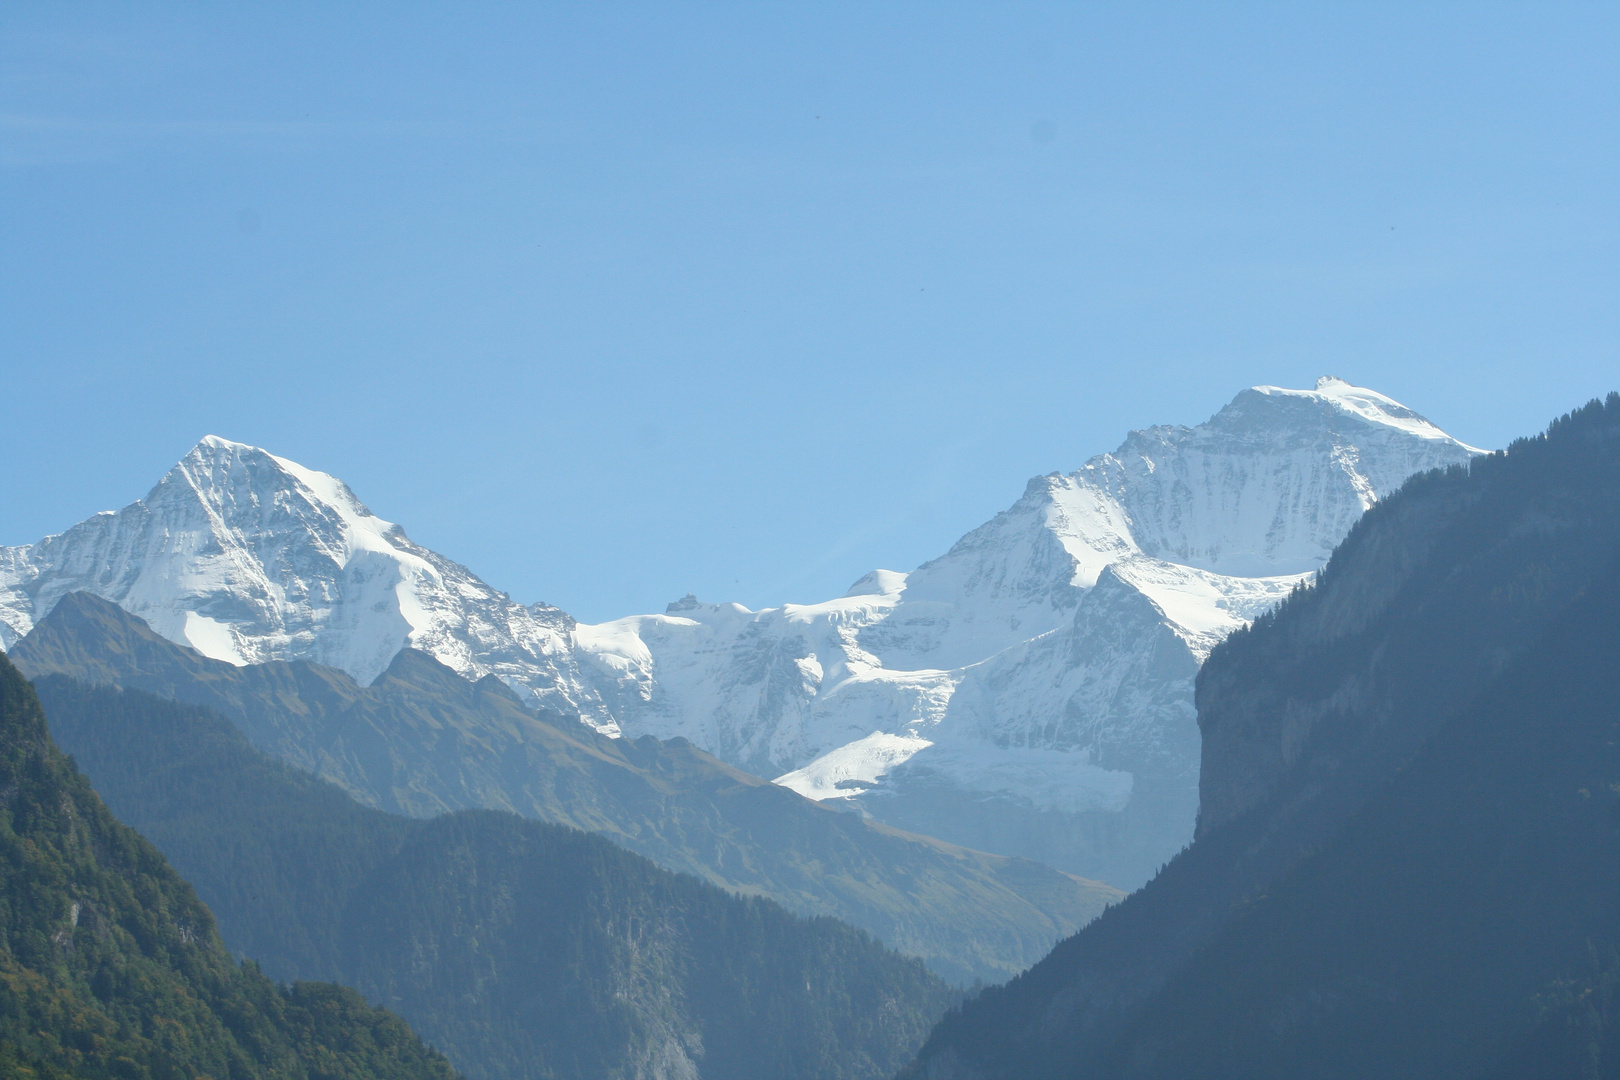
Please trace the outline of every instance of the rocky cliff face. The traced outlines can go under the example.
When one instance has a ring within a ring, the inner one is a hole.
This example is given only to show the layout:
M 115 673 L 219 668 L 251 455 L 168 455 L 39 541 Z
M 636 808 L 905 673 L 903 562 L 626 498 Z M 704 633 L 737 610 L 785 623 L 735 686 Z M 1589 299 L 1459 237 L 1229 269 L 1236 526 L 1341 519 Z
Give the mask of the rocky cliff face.
M 758 611 L 686 598 L 660 613 L 584 627 L 553 607 L 520 605 L 373 514 L 338 480 L 248 446 L 207 438 L 141 501 L 24 548 L 0 549 L 0 643 L 13 643 L 69 591 L 87 590 L 144 617 L 162 635 L 232 664 L 302 658 L 340 668 L 368 683 L 408 644 L 472 679 L 494 674 L 532 705 L 575 714 L 602 733 L 678 737 L 817 800 L 843 800 L 884 821 L 988 850 L 1030 856 L 1072 872 L 1134 887 L 1191 838 L 1197 802 L 1198 733 L 1193 721 L 1193 676 L 1213 645 L 1273 604 L 1320 564 L 1361 513 L 1413 472 L 1461 462 L 1475 452 L 1393 400 L 1327 377 L 1312 390 L 1247 389 L 1204 425 L 1143 430 L 1074 472 L 1034 478 L 1014 505 L 911 574 L 874 570 L 839 599 Z

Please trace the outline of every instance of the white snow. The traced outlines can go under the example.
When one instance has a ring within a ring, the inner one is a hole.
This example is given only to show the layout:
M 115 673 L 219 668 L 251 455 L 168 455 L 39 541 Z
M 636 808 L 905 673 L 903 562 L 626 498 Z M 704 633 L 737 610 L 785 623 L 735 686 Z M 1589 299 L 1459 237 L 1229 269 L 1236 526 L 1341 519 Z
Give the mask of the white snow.
M 203 655 L 239 666 L 245 663 L 228 626 L 193 611 L 185 611 L 183 632 L 186 642 Z
M 1321 376 L 1312 391 L 1294 390 L 1267 385 L 1255 386 L 1254 390 L 1265 395 L 1283 395 L 1331 401 L 1335 406 L 1368 422 L 1398 429 L 1416 437 L 1461 445 L 1475 454 L 1483 451 L 1458 442 L 1423 417 L 1383 394 L 1353 385 L 1335 376 Z
M 866 737 L 836 748 L 802 768 L 776 778 L 774 782 L 815 800 L 850 796 L 862 793 L 894 768 L 918 752 L 934 744 L 912 733 L 899 735 L 875 731 Z

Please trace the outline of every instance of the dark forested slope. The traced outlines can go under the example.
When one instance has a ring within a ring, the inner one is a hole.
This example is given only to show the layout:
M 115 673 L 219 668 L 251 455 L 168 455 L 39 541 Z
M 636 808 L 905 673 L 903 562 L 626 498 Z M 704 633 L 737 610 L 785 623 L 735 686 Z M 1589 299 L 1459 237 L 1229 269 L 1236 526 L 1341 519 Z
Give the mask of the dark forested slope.
M 221 943 L 208 910 L 150 843 L 117 821 L 51 740 L 35 693 L 10 662 L 0 655 L 0 1068 L 4 1075 L 159 1080 L 282 1078 L 289 1080 L 449 1080 L 454 1075 L 445 1060 L 423 1045 L 403 1022 L 341 987 L 307 982 L 280 989 L 252 966 L 237 966 Z
M 1620 640 L 1620 578 L 1594 584 L 1464 712 L 1447 723 L 1333 840 L 1251 902 L 1133 1019 L 1110 1056 L 1109 1076 L 1244 1078 L 1475 1077 L 1536 1075 L 1532 1065 L 1583 1060 L 1590 1071 L 1553 1069 L 1551 1076 L 1620 1076 L 1620 1062 L 1596 1031 L 1539 1023 L 1560 983 L 1600 976 L 1620 947 Z
M 332 781 L 369 806 L 417 817 L 468 808 L 501 809 L 602 834 L 662 865 L 738 891 L 767 895 L 802 915 L 830 915 L 860 927 L 959 983 L 1004 979 L 1040 957 L 1056 939 L 1087 922 L 1122 894 L 1106 885 L 1077 879 L 1028 860 L 989 855 L 907 833 L 829 809 L 726 765 L 683 740 L 607 739 L 569 717 L 534 714 L 493 676 L 472 684 L 424 653 L 405 649 L 371 687 L 360 687 L 342 671 L 300 661 L 234 667 L 168 641 L 107 600 L 71 593 L 12 650 L 13 659 L 31 678 L 54 672 L 213 708 L 233 721 L 260 750 Z
M 227 944 L 259 958 L 269 974 L 283 978 L 336 977 L 400 1012 L 473 1078 L 781 1080 L 887 1077 L 906 1060 L 955 995 L 916 960 L 899 957 L 854 929 L 826 918 L 803 920 L 764 899 L 738 897 L 691 877 L 670 872 L 599 837 L 501 812 L 467 810 L 424 821 L 360 806 L 340 789 L 254 751 L 229 722 L 205 709 L 49 675 L 38 682 L 55 736 L 72 752 L 110 805 L 162 848 L 216 911 Z
M 1495 843 L 1491 829 L 1519 828 L 1483 801 L 1509 759 L 1466 756 L 1473 707 L 1518 702 L 1490 721 L 1506 732 L 1493 751 L 1557 718 L 1539 710 L 1525 665 L 1545 667 L 1559 647 L 1542 643 L 1588 618 L 1590 597 L 1606 591 L 1620 544 L 1620 397 L 1612 395 L 1554 423 L 1547 434 L 1460 468 L 1418 477 L 1363 517 L 1312 587 L 1217 648 L 1200 675 L 1198 697 L 1203 750 L 1199 839 L 1149 884 L 1009 985 L 988 992 L 937 1029 L 912 1072 L 933 1077 L 1068 1077 L 1192 1067 L 1221 1076 L 1216 1060 L 1246 1061 L 1260 1076 L 1273 1066 L 1238 1052 L 1265 1027 L 1238 1023 L 1242 1009 L 1267 1017 L 1274 1033 L 1295 1022 L 1324 1025 L 1318 1054 L 1350 1031 L 1323 1017 L 1372 1016 L 1335 1005 L 1356 997 L 1344 985 L 1303 985 L 1285 1002 L 1246 996 L 1206 978 L 1235 935 L 1250 933 L 1249 947 L 1287 938 L 1281 921 L 1256 929 L 1282 895 L 1312 895 L 1308 884 L 1355 866 L 1362 902 L 1337 929 L 1339 957 L 1380 956 L 1379 925 L 1455 925 L 1470 949 L 1537 949 L 1491 1001 L 1498 1022 L 1522 1004 L 1523 981 L 1562 963 L 1554 946 L 1465 934 L 1489 922 L 1487 898 L 1411 874 L 1450 865 L 1414 851 Z M 1438 955 L 1413 952 L 1408 977 L 1360 970 L 1365 993 L 1387 992 L 1395 1010 L 1417 993 L 1462 996 L 1479 969 L 1459 966 L 1448 976 Z M 1602 888 L 1583 877 L 1600 851 L 1572 843 L 1557 821 L 1527 818 L 1522 829 L 1554 859 L 1567 854 L 1564 883 L 1608 903 Z M 1450 750 L 1452 767 L 1477 771 L 1454 778 L 1458 807 L 1394 803 L 1410 772 Z M 1604 740 L 1564 730 L 1524 784 L 1564 784 Z M 1507 888 L 1522 894 L 1532 918 L 1573 919 L 1531 878 L 1511 883 L 1476 866 L 1455 872 L 1480 889 Z M 1208 1010 L 1225 1018 L 1194 1036 L 1172 1036 L 1193 985 L 1224 999 Z M 1557 678 L 1592 684 L 1588 710 L 1620 710 L 1589 651 Z M 1478 816 L 1477 833 L 1445 833 L 1448 812 Z M 1388 1075 L 1425 1075 L 1412 1057 L 1383 1063 Z M 1337 972 L 1339 961 L 1306 951 L 1298 959 Z M 1333 1074 L 1331 1062 L 1313 1059 L 1304 1074 Z M 1393 909 L 1380 911 L 1369 895 L 1388 891 Z M 1601 972 L 1567 975 L 1602 987 Z M 1505 849 L 1491 856 L 1513 866 Z

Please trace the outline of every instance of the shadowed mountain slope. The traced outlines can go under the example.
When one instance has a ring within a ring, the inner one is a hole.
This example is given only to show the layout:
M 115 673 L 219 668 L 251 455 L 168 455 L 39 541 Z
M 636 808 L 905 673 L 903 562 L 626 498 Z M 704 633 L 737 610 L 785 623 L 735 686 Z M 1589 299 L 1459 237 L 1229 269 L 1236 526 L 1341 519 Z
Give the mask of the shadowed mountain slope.
M 1620 395 L 1554 422 L 1547 434 L 1460 467 L 1418 477 L 1367 514 L 1338 549 L 1315 585 L 1217 647 L 1199 677 L 1202 806 L 1198 840 L 1152 882 L 1006 987 L 993 989 L 941 1024 L 909 1074 L 935 1078 L 1166 1075 L 1239 1075 L 1439 1075 L 1423 1049 L 1481 1044 L 1481 1054 L 1456 1053 L 1453 1075 L 1489 1069 L 1516 1053 L 1506 1039 L 1515 1024 L 1531 1024 L 1537 980 L 1572 980 L 1596 989 L 1613 983 L 1603 969 L 1575 965 L 1568 947 L 1587 934 L 1600 955 L 1620 907 L 1603 865 L 1611 857 L 1605 813 L 1582 810 L 1620 776 L 1607 725 L 1620 708 L 1603 646 L 1620 531 Z M 1547 983 L 1543 1006 L 1569 995 Z
M 914 959 L 900 957 L 851 927 L 829 919 L 801 920 L 765 899 L 740 897 L 658 866 L 599 837 L 497 811 L 465 811 L 419 821 L 363 807 L 334 786 L 262 755 L 218 714 L 134 691 L 92 686 L 54 674 L 38 683 L 55 736 L 71 749 L 103 796 L 165 851 L 216 911 L 227 944 L 260 957 L 267 973 L 278 978 L 338 977 L 409 1018 L 473 1080 L 699 1080 L 881 1080 L 902 1065 L 956 994 Z
M 1241 1078 L 1472 1077 L 1617 1075 L 1620 1056 L 1562 1018 L 1550 1017 L 1551 998 L 1571 983 L 1611 974 L 1620 941 L 1620 665 L 1620 582 L 1593 585 L 1461 715 L 1448 722 L 1336 838 L 1244 908 L 1132 1022 L 1111 1052 L 1108 1076 Z M 1609 1003 L 1601 1025 L 1613 1029 L 1620 1010 Z
M 600 833 L 670 869 L 689 872 L 723 887 L 772 897 L 799 914 L 832 916 L 856 925 L 957 982 L 1003 980 L 1040 956 L 1055 940 L 1085 923 L 1122 894 L 1105 885 L 1071 877 L 1027 860 L 990 855 L 910 834 L 823 807 L 718 761 L 683 740 L 609 739 L 568 718 L 535 714 L 492 676 L 471 684 L 424 653 L 404 649 L 369 688 L 340 671 L 299 660 L 235 667 L 170 642 L 107 600 L 71 593 L 12 650 L 13 660 L 32 677 L 55 672 L 212 708 L 231 719 L 261 751 L 332 781 L 366 805 L 419 818 L 465 808 L 493 808 Z
M 116 819 L 51 741 L 35 693 L 11 663 L 0 656 L 0 1067 L 6 1076 L 106 1078 L 336 1080 L 452 1080 L 452 1069 L 392 1014 L 370 1007 L 352 990 L 325 984 L 303 983 L 280 989 L 251 965 L 238 967 L 221 943 L 208 910 L 151 844 Z

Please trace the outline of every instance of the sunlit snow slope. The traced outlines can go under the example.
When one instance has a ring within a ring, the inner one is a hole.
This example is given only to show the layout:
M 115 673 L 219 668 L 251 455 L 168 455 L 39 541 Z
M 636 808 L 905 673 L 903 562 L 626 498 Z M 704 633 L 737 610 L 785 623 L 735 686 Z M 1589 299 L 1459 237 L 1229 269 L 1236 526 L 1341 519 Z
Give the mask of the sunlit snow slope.
M 0 644 L 10 646 L 69 591 L 87 590 L 124 606 L 170 638 L 232 663 L 305 657 L 371 680 L 407 642 L 471 678 L 493 673 L 538 704 L 573 713 L 608 734 L 683 736 L 726 759 L 817 799 L 837 798 L 891 823 L 987 850 L 1032 856 L 1070 871 L 1134 887 L 1192 835 L 1199 747 L 1190 692 L 1197 667 L 1216 641 L 1260 612 L 1321 563 L 1361 512 L 1413 472 L 1464 460 L 1473 451 L 1387 397 L 1326 378 L 1314 390 L 1246 389 L 1205 425 L 1141 430 L 1076 472 L 1035 478 L 1016 504 L 910 575 L 875 570 L 837 600 L 758 611 L 686 598 L 664 612 L 585 627 L 549 605 L 522 606 L 370 513 L 341 481 L 252 447 L 207 437 L 142 500 L 26 547 L 0 549 Z

